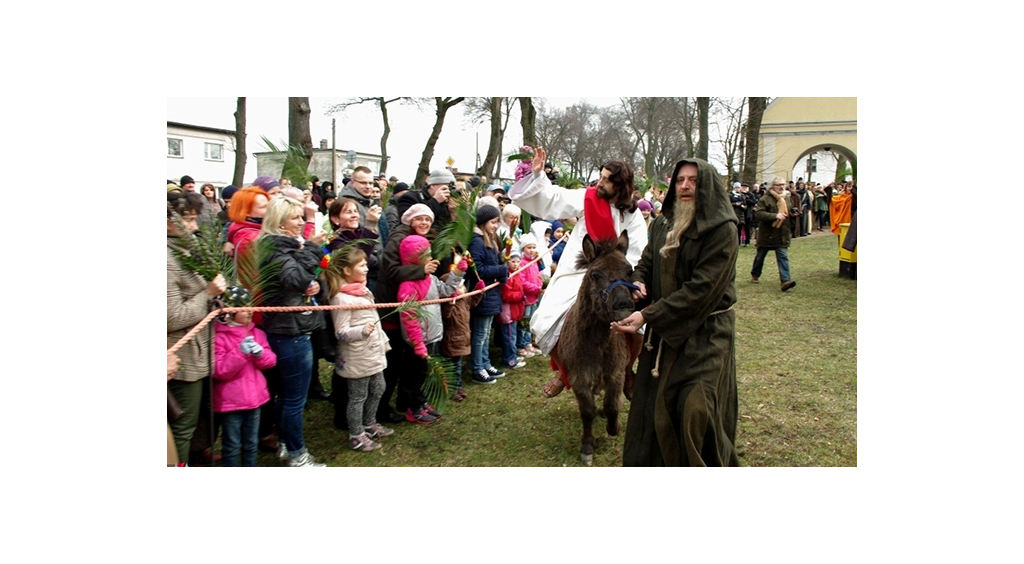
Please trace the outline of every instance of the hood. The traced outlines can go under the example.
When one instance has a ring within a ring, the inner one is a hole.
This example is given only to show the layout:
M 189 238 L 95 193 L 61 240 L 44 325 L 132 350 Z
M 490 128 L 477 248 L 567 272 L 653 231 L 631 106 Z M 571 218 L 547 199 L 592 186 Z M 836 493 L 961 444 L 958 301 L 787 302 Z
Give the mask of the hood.
M 424 249 L 429 249 L 430 245 L 429 241 L 425 238 L 419 235 L 409 235 L 404 238 L 399 245 L 399 252 L 401 259 L 403 265 L 408 265 L 419 264 Z
M 731 203 L 730 194 L 715 168 L 705 161 L 697 158 L 690 158 L 679 161 L 676 165 L 671 177 L 672 181 L 666 193 L 662 208 L 662 213 L 670 221 L 673 217 L 674 207 L 676 202 L 675 179 L 683 165 L 689 163 L 696 164 L 698 168 L 698 184 L 696 196 L 696 212 L 690 230 L 696 227 L 698 235 L 704 233 L 721 224 L 727 222 L 737 223 L 737 219 Z

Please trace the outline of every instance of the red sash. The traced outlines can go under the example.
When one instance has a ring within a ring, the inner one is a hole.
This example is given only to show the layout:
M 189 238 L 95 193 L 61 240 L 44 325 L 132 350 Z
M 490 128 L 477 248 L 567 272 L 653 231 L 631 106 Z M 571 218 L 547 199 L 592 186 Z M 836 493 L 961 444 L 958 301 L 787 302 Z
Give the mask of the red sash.
M 584 216 L 588 234 L 596 240 L 616 239 L 617 235 L 615 231 L 611 208 L 607 200 L 601 199 L 596 188 L 592 187 L 586 189 L 584 208 Z

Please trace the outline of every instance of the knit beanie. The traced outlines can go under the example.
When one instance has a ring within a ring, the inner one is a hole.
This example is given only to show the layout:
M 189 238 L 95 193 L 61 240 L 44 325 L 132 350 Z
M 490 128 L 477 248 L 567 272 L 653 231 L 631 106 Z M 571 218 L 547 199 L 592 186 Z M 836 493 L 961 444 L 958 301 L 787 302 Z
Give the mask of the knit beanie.
M 520 238 L 520 248 L 524 248 L 531 245 L 537 246 L 537 238 L 531 233 L 525 233 Z
M 192 177 L 188 175 L 185 175 L 181 177 L 179 184 L 183 186 L 187 184 L 193 184 L 195 183 Z
M 266 191 L 268 191 L 272 188 L 280 185 L 278 181 L 272 177 L 268 176 L 259 176 L 253 181 L 253 185 L 258 186 L 262 188 Z
M 642 211 L 653 211 L 653 206 L 651 202 L 645 199 L 640 199 L 637 204 L 638 209 Z
M 437 170 L 431 171 L 427 183 L 428 185 L 447 184 L 455 181 L 454 175 L 448 170 L 440 169 L 442 170 Z
M 429 216 L 433 221 L 434 217 L 434 213 L 427 205 L 420 203 L 416 203 L 409 207 L 405 213 L 401 216 L 401 223 L 405 225 L 410 225 L 413 218 L 420 216 Z
M 231 199 L 236 192 L 237 192 L 239 188 L 233 185 L 228 185 L 222 189 L 221 194 L 221 198 L 226 201 Z
M 476 212 L 476 223 L 478 226 L 484 224 L 492 219 L 500 217 L 500 213 L 497 207 L 489 205 L 482 205 Z

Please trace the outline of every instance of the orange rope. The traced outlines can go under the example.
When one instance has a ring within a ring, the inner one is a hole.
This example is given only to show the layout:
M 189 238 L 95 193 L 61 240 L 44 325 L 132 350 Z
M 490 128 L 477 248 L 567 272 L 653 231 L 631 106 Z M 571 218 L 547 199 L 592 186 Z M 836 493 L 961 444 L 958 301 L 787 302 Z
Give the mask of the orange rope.
M 353 310 L 376 308 L 395 308 L 401 306 L 403 302 L 387 303 L 360 305 L 297 306 L 227 307 L 212 311 L 202 320 L 166 351 L 168 356 L 175 353 L 200 332 L 216 317 L 225 313 L 250 312 L 297 312 L 312 311 Z M 420 304 L 436 304 L 452 302 L 485 292 L 500 285 L 502 282 L 495 282 L 481 289 L 468 292 L 448 298 L 441 298 L 430 300 L 416 301 Z M 509 275 L 510 277 L 519 275 L 528 266 L 540 260 L 540 254 L 537 258 L 521 265 L 519 269 Z M 567 239 L 568 234 L 566 234 L 547 249 L 550 250 L 561 241 Z

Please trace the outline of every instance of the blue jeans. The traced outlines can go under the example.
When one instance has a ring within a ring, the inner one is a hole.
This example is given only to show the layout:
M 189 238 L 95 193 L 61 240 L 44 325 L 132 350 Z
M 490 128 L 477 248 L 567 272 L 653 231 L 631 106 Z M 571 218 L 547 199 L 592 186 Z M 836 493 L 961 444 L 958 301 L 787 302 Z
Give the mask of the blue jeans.
M 781 282 L 784 283 L 790 280 L 790 274 L 788 256 L 788 249 L 785 247 L 778 247 L 774 248 L 766 247 L 758 247 L 751 271 L 751 276 L 757 278 L 761 276 L 764 260 L 770 250 L 774 249 Z
M 244 410 L 221 413 L 223 466 L 230 467 L 238 466 L 237 458 L 241 452 L 241 467 L 255 467 L 257 458 L 258 433 L 260 416 L 260 408 L 255 408 L 250 410 Z
M 514 367 L 517 363 L 517 351 L 516 347 L 517 335 L 517 322 L 513 322 L 506 324 L 500 324 L 500 329 L 502 353 L 502 362 L 503 368 L 509 368 Z
M 531 305 L 526 305 L 523 317 L 517 324 L 517 340 L 516 349 L 523 349 L 532 343 L 533 337 L 527 322 L 536 309 L 537 304 L 533 304 Z
M 471 350 L 470 365 L 471 369 L 474 373 L 492 366 L 489 357 L 489 340 L 493 315 L 481 316 L 475 315 L 471 315 L 470 323 L 471 329 Z
M 278 436 L 285 444 L 291 457 L 298 457 L 306 451 L 303 434 L 303 414 L 312 372 L 313 352 L 309 334 L 292 335 L 268 334 L 268 342 L 277 356 L 277 364 L 280 380 L 279 399 L 277 403 L 278 419 Z

